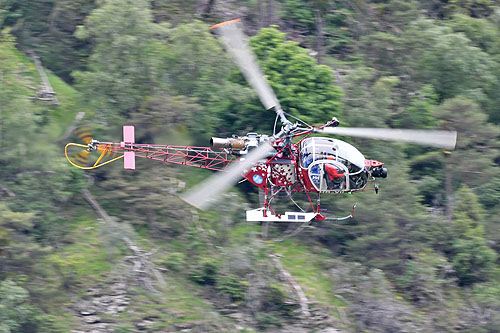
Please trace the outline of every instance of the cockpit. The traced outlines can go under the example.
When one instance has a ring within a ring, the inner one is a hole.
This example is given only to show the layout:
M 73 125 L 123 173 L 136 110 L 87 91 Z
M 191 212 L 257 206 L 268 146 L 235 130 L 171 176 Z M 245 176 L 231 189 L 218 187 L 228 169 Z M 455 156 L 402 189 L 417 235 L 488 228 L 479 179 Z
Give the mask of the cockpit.
M 329 138 L 316 137 L 306 139 L 301 143 L 300 150 L 300 165 L 302 169 L 307 169 L 308 175 L 310 181 L 317 191 L 324 192 L 333 192 L 358 190 L 365 187 L 368 179 L 368 172 L 365 167 L 365 157 L 355 147 L 343 141 Z

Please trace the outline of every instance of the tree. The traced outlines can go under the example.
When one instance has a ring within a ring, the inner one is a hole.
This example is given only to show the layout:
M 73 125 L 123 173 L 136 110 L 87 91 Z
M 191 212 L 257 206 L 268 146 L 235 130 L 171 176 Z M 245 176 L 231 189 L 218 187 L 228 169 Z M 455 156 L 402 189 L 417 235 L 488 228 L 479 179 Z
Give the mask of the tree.
M 484 52 L 480 49 L 472 45 L 469 39 L 463 34 L 442 30 L 437 34 L 433 31 L 429 31 L 429 36 L 432 41 L 432 46 L 421 55 L 418 68 L 421 79 L 432 84 L 435 88 L 441 99 L 447 99 L 458 95 L 468 90 L 477 89 L 483 89 L 484 92 L 492 85 L 497 84 L 497 79 L 492 73 L 494 66 L 492 59 Z
M 488 280 L 492 274 L 497 256 L 495 252 L 489 248 L 484 237 L 484 228 L 482 224 L 484 217 L 484 212 L 480 204 L 476 195 L 466 186 L 462 186 L 457 193 L 458 197 L 458 201 L 454 210 L 454 218 L 453 222 L 454 228 L 454 239 L 452 243 L 451 256 L 452 262 L 458 278 L 462 285 L 467 285 Z
M 114 117 L 127 117 L 130 113 L 138 109 L 144 97 L 150 95 L 158 80 L 160 60 L 160 55 L 165 51 L 159 39 L 166 33 L 161 26 L 153 23 L 153 18 L 149 8 L 149 1 L 143 0 L 111 0 L 104 2 L 87 17 L 85 26 L 78 29 L 77 36 L 83 39 L 89 38 L 95 45 L 89 60 L 88 71 L 74 73 L 79 87 L 83 93 L 85 101 L 95 108 L 97 115 L 102 120 L 108 120 Z
M 333 71 L 325 65 L 317 65 L 315 60 L 307 54 L 307 51 L 294 42 L 285 42 L 285 34 L 274 28 L 276 27 L 262 29 L 259 34 L 251 39 L 251 45 L 260 61 L 262 68 L 277 96 L 284 111 L 311 124 L 323 123 L 332 117 L 341 115 L 342 104 L 341 100 L 342 88 L 333 85 Z M 253 118 L 252 125 L 257 128 L 256 122 L 272 124 L 273 113 L 269 112 L 261 117 L 247 116 L 249 120 Z
M 473 17 L 485 17 L 491 15 L 498 3 L 494 0 L 493 1 L 489 0 L 424 0 L 420 2 L 420 6 L 427 11 L 428 15 L 435 18 L 440 18 L 449 17 L 456 13 L 460 13 L 469 15 Z
M 196 100 L 182 95 L 176 96 L 172 96 L 165 90 L 160 90 L 152 96 L 147 98 L 139 110 L 131 114 L 131 121 L 137 127 L 136 142 L 143 142 L 154 143 L 157 136 L 167 131 L 174 130 L 177 126 L 189 124 L 190 129 L 196 131 L 200 126 L 204 126 L 207 124 L 199 124 L 198 117 L 202 107 L 194 101 Z
M 78 25 L 82 24 L 84 19 L 95 6 L 95 1 L 81 0 L 34 0 L 29 2 L 16 0 L 5 0 L 3 5 L 5 12 L 5 20 L 0 19 L 0 30 L 3 24 L 13 28 L 13 33 L 17 38 L 21 48 L 27 50 L 32 49 L 40 56 L 43 64 L 67 81 L 72 81 L 70 73 L 77 69 L 81 69 L 84 64 L 84 59 L 89 55 L 90 44 L 84 41 L 79 40 L 73 35 Z M 0 12 L 2 6 L 0 0 Z
M 27 322 L 33 311 L 29 303 L 29 294 L 25 289 L 19 286 L 14 282 L 10 280 L 5 280 L 0 283 L 0 332 L 19 332 L 22 326 Z
M 53 324 L 52 318 L 46 315 L 40 310 L 31 304 L 30 295 L 28 291 L 17 283 L 10 279 L 7 279 L 0 282 L 0 332 L 24 332 L 28 333 L 43 332 L 62 332 L 62 330 Z
M 487 117 L 481 110 L 478 104 L 468 99 L 461 97 L 457 97 L 443 102 L 440 106 L 435 109 L 435 116 L 442 121 L 442 127 L 449 129 L 458 131 L 457 145 L 455 151 L 445 159 L 450 166 L 450 175 L 452 175 L 455 183 L 462 183 L 472 187 L 478 186 L 490 181 L 498 172 L 493 160 L 495 157 L 495 148 L 498 143 L 499 126 L 487 123 Z
M 207 25 L 199 21 L 195 21 L 189 24 L 181 25 L 172 30 L 168 40 L 168 50 L 165 54 L 165 71 L 161 82 L 168 87 L 173 94 L 184 95 L 193 99 L 204 108 L 189 122 L 190 129 L 200 141 L 206 142 L 217 131 L 217 135 L 232 134 L 236 128 L 229 126 L 225 127 L 223 119 L 237 117 L 241 107 L 247 105 L 251 95 L 251 90 L 231 81 L 230 77 L 235 68 L 227 53 L 223 51 L 221 44 L 210 33 Z
M 31 269 L 30 264 L 30 256 L 40 248 L 34 243 L 28 233 L 32 231 L 33 226 L 32 221 L 33 213 L 12 212 L 4 203 L 0 203 L 0 251 L 1 255 L 0 264 L 0 278 L 9 272 L 16 272 L 28 271 Z
M 428 129 L 436 127 L 436 120 L 433 114 L 434 107 L 436 106 L 438 97 L 432 85 L 423 85 L 417 93 L 410 97 L 409 106 L 405 108 L 402 112 L 395 117 L 393 117 L 393 122 L 395 127 L 404 128 L 417 128 Z
M 196 14 L 196 8 L 200 2 L 196 0 L 156 0 L 151 2 L 152 12 L 155 22 L 158 23 L 167 22 L 175 26 L 181 23 L 189 22 L 195 19 Z

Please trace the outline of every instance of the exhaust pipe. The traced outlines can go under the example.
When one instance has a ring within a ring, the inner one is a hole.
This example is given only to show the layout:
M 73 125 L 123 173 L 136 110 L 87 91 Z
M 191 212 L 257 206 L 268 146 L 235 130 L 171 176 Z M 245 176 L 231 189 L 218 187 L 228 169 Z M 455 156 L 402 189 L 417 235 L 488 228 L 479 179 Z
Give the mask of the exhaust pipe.
M 245 148 L 245 143 L 243 139 L 229 138 L 219 138 L 213 137 L 210 139 L 210 143 L 213 149 L 214 148 L 219 148 L 217 149 L 229 148 L 239 150 L 241 150 Z

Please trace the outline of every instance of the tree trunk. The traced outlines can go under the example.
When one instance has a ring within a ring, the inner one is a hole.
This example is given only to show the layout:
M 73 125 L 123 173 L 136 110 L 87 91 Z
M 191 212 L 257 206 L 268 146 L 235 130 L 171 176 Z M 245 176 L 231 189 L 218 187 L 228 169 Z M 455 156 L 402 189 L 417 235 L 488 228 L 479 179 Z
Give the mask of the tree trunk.
M 322 15 L 320 11 L 321 10 L 316 10 L 316 49 L 317 53 L 316 57 L 317 59 L 317 63 L 320 64 L 322 63 L 323 51 L 324 40 L 323 23 Z
M 209 16 L 215 4 L 215 0 L 209 0 L 206 5 L 203 11 L 203 16 Z
M 266 18 L 267 16 L 267 22 L 266 26 L 269 26 L 273 24 L 274 22 L 274 1 L 272 0 L 268 0 L 267 3 L 267 13 Z
M 451 165 L 449 159 L 451 158 L 447 155 L 445 155 L 445 181 L 446 203 L 446 215 L 447 219 L 451 222 L 453 218 L 452 197 L 453 192 L 452 179 L 452 170 Z

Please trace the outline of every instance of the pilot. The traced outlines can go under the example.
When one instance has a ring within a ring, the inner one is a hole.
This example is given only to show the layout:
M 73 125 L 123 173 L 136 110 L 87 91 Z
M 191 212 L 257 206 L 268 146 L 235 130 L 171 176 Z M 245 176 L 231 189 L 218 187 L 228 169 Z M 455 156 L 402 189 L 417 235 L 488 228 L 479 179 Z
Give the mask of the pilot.
M 324 166 L 324 177 L 327 185 L 327 189 L 330 190 L 343 190 L 345 187 L 345 175 L 343 170 L 339 169 L 335 166 L 333 164 L 325 163 Z

